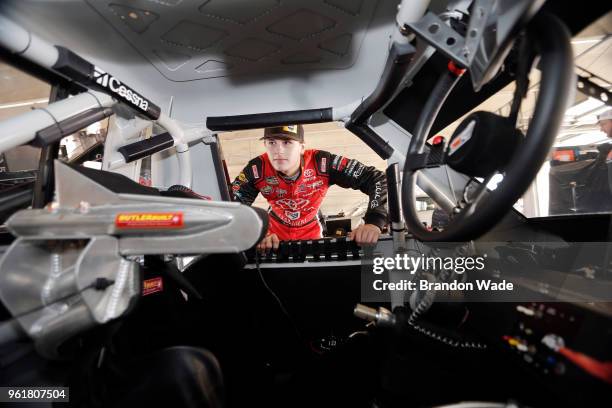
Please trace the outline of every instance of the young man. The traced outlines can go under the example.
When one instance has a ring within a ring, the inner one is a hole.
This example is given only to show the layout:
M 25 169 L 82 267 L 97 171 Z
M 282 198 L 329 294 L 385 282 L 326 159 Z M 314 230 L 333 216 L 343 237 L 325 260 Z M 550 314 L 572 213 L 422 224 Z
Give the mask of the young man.
M 609 109 L 598 116 L 598 123 L 601 131 L 605 133 L 608 138 L 612 139 L 612 109 Z
M 612 142 L 598 144 L 598 149 L 601 155 L 605 155 L 605 161 L 607 170 L 608 178 L 608 186 L 610 194 L 612 194 Z M 605 133 L 608 139 L 612 139 L 612 108 L 607 110 L 598 116 L 598 123 L 601 131 Z
M 257 246 L 259 250 L 277 249 L 281 240 L 321 239 L 322 229 L 317 217 L 317 213 L 329 186 L 336 184 L 345 188 L 358 189 L 369 196 L 368 209 L 364 218 L 365 223 L 351 232 L 348 239 L 354 239 L 358 245 L 374 245 L 377 241 L 382 229 L 387 222 L 387 189 L 385 174 L 373 167 L 367 167 L 358 161 L 319 150 L 306 150 L 304 144 L 304 131 L 301 125 L 265 128 L 263 137 L 266 153 L 251 160 L 231 185 L 234 199 L 248 205 L 252 204 L 260 191 L 270 204 L 269 217 L 269 229 L 267 235 Z
M 581 212 L 608 212 L 612 211 L 612 142 L 609 141 L 612 137 L 612 109 L 609 109 L 598 116 L 598 122 L 600 129 L 607 137 L 609 142 L 597 144 L 598 156 L 584 175 L 582 180 L 583 188 L 577 197 L 577 204 Z

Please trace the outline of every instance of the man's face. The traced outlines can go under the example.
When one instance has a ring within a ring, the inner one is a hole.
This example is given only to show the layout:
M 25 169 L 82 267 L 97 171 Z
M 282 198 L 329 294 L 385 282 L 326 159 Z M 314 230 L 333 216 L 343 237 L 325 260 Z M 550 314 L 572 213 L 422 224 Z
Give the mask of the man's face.
M 277 171 L 290 175 L 295 172 L 300 167 L 301 157 L 304 151 L 304 145 L 298 141 L 282 139 L 265 139 L 264 142 L 268 155 L 274 169 Z
M 608 138 L 612 138 L 612 119 L 606 119 L 599 121 L 600 130 L 606 133 L 606 134 Z

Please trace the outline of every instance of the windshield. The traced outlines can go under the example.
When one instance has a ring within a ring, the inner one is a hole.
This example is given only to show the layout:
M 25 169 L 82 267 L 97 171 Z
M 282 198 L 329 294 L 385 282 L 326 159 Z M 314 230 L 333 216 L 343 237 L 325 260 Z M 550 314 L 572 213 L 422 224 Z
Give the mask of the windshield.
M 572 42 L 575 58 L 577 85 L 575 99 L 566 111 L 563 123 L 549 156 L 529 189 L 513 207 L 527 217 L 541 217 L 582 213 L 612 213 L 612 129 L 606 133 L 598 117 L 611 109 L 609 95 L 612 88 L 612 38 L 610 34 L 610 13 L 573 38 Z M 513 82 L 471 111 L 490 111 L 506 117 L 510 111 L 515 86 Z M 529 89 L 518 116 L 517 126 L 525 133 L 532 116 L 538 89 L 539 71 L 533 70 L 530 76 Z M 445 128 L 439 134 L 448 139 L 465 116 Z M 488 186 L 492 189 L 502 179 L 499 174 Z
M 294 177 L 304 176 L 295 180 L 297 187 L 294 191 L 273 173 L 264 175 L 266 185 L 254 196 L 251 204 L 277 214 L 298 217 L 311 208 L 317 208 L 319 222 L 322 224 L 323 236 L 343 236 L 364 222 L 371 198 L 361 190 L 349 183 L 330 184 L 329 189 L 318 179 L 315 170 L 307 165 L 306 160 L 309 151 L 322 151 L 330 153 L 329 159 L 321 159 L 320 166 L 327 170 L 355 167 L 352 180 L 369 179 L 369 173 L 375 170 L 384 173 L 387 163 L 362 141 L 345 128 L 342 123 L 331 122 L 326 123 L 304 125 L 304 152 L 302 158 L 302 169 Z M 248 173 L 252 166 L 251 160 L 265 153 L 269 155 L 276 147 L 267 147 L 262 139 L 264 132 L 263 128 L 224 133 L 220 135 L 221 146 L 227 167 L 231 194 L 237 194 L 238 199 L 245 198 L 240 184 L 251 177 L 259 176 L 258 169 L 255 174 Z M 311 192 L 316 189 L 323 191 L 321 200 Z M 300 187 L 300 183 L 305 183 L 303 193 Z

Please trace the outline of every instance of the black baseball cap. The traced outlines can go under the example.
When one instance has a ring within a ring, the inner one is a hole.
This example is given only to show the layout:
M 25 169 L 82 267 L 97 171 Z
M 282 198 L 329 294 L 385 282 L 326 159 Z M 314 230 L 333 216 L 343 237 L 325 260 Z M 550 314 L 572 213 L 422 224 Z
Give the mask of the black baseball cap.
M 295 140 L 301 143 L 305 142 L 304 141 L 304 130 L 302 125 L 284 125 L 286 126 L 281 126 L 265 128 L 264 133 L 263 139 L 286 139 Z

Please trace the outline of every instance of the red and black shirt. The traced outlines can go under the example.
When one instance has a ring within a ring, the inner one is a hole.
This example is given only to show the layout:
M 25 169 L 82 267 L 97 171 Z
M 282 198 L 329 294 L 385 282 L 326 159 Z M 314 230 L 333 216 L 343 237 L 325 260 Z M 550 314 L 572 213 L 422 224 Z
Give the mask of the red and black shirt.
M 346 188 L 358 189 L 369 196 L 368 209 L 364 217 L 365 223 L 377 225 L 382 229 L 387 222 L 387 189 L 385 174 L 372 166 L 366 166 L 358 161 L 319 150 L 305 150 L 303 157 L 301 172 L 296 180 L 288 180 L 275 171 L 266 153 L 251 160 L 245 167 L 232 184 L 232 192 L 235 200 L 248 205 L 252 204 L 260 192 L 267 200 L 270 205 L 270 232 L 276 233 L 281 240 L 296 239 L 311 239 L 320 238 L 320 228 L 314 228 L 318 223 L 317 213 L 329 187 L 334 184 Z

